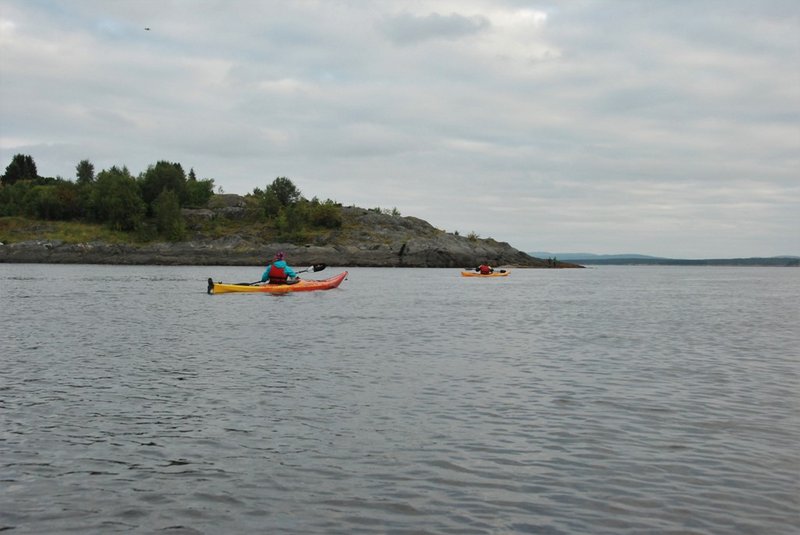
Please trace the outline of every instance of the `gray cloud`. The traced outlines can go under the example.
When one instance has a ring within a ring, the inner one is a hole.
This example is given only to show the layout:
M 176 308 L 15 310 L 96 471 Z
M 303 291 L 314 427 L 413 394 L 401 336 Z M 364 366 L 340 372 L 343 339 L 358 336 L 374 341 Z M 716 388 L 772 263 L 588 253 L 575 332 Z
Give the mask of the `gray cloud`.
M 490 236 L 526 250 L 629 252 L 683 257 L 800 254 L 797 171 L 800 167 L 799 6 L 792 2 L 552 2 L 531 9 L 526 3 L 482 0 L 406 3 L 383 1 L 364 6 L 356 3 L 294 2 L 67 1 L 42 3 L 4 0 L 0 12 L 0 160 L 7 163 L 17 151 L 33 155 L 42 174 L 71 177 L 78 161 L 89 157 L 98 169 L 125 164 L 136 174 L 161 158 L 180 162 L 232 192 L 244 193 L 287 175 L 307 194 L 367 206 L 398 207 L 403 214 L 423 217 L 439 228 Z
M 448 15 L 442 15 L 438 13 L 432 13 L 425 15 L 415 15 L 408 12 L 388 17 L 381 22 L 380 28 L 390 40 L 398 44 L 410 44 L 435 39 L 456 39 L 481 32 L 490 26 L 490 22 L 486 17 L 478 15 L 472 16 L 466 16 L 456 13 L 452 13 Z

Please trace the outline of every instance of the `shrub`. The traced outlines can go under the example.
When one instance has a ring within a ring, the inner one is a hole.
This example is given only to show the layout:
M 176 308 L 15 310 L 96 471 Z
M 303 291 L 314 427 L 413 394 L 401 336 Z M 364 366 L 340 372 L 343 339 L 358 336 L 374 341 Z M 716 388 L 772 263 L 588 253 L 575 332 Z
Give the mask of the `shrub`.
M 34 186 L 30 181 L 20 181 L 7 186 L 0 187 L 0 216 L 20 216 L 25 214 L 25 199 Z
M 322 203 L 312 204 L 310 211 L 310 222 L 313 226 L 332 229 L 342 227 L 342 217 L 340 209 L 333 201 L 329 200 Z

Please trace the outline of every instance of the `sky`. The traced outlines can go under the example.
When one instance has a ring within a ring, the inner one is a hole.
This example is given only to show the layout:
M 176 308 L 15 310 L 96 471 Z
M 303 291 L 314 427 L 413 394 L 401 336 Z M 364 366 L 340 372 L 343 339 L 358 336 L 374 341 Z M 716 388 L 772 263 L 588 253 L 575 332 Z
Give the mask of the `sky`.
M 17 153 L 32 155 L 40 175 L 74 179 L 77 162 L 88 158 L 98 171 L 123 164 L 136 176 L 158 161 L 178 162 L 226 193 L 246 194 L 287 176 L 305 196 L 368 208 L 397 209 L 402 215 L 420 217 L 440 229 L 504 241 L 523 251 L 635 253 L 676 258 L 717 258 L 800 255 L 800 3 L 795 0 L 616 0 L 602 1 L 434 0 L 282 0 L 0 0 L 0 173 Z

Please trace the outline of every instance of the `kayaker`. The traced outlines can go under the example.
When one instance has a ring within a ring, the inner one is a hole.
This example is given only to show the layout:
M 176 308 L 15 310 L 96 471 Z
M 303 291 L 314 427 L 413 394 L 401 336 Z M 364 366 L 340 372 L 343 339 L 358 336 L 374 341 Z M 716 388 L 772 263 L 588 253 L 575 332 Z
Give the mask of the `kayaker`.
M 483 275 L 487 275 L 493 273 L 494 269 L 489 265 L 485 262 L 476 268 L 475 271 L 476 271 Z
M 270 284 L 290 284 L 298 281 L 297 274 L 285 261 L 285 255 L 282 251 L 275 254 L 275 259 L 266 268 L 261 278 L 261 282 L 269 281 Z

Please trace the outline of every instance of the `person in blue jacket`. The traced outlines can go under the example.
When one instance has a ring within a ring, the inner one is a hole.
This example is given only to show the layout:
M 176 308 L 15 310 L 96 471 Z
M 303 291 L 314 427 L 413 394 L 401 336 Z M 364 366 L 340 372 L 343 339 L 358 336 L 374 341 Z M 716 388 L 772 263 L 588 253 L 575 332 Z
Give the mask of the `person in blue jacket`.
M 269 281 L 270 284 L 284 284 L 297 282 L 297 274 L 285 261 L 285 254 L 282 252 L 278 252 L 275 256 L 275 258 L 272 263 L 267 266 L 261 278 L 261 282 Z

